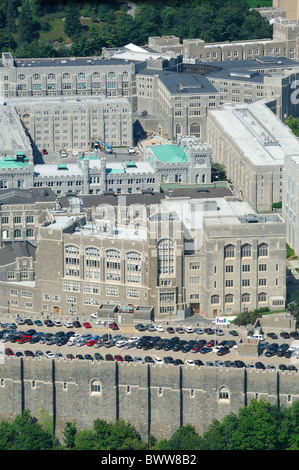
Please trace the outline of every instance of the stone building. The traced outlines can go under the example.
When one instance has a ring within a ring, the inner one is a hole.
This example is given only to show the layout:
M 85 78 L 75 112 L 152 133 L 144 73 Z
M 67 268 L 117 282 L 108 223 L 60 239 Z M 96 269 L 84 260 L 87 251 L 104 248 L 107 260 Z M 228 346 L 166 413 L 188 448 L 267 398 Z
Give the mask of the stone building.
M 259 212 L 272 209 L 272 204 L 282 201 L 283 195 L 283 174 L 284 160 L 287 155 L 297 155 L 299 149 L 298 140 L 287 126 L 278 119 L 267 106 L 265 100 L 244 106 L 237 106 L 227 105 L 218 110 L 210 112 L 208 117 L 207 132 L 207 140 L 213 148 L 212 158 L 214 162 L 224 163 L 227 173 L 233 184 L 235 193 L 243 199 L 247 201 Z
M 272 310 L 283 308 L 286 296 L 285 277 L 285 225 L 279 215 L 271 214 L 257 215 L 249 204 L 232 197 L 216 197 L 225 193 L 222 188 L 206 185 L 202 192 L 187 190 L 170 191 L 166 193 L 140 194 L 113 196 L 109 194 L 61 198 L 59 210 L 48 210 L 47 219 L 39 227 L 36 243 L 34 266 L 34 282 L 27 284 L 13 276 L 11 267 L 9 277 L 4 278 L 8 269 L 6 265 L 1 266 L 0 298 L 2 302 L 1 309 L 6 310 L 8 300 L 14 313 L 73 315 L 89 315 L 105 304 L 113 305 L 120 311 L 129 304 L 134 306 L 136 320 L 141 311 L 137 308 L 145 308 L 142 319 L 177 317 L 187 317 L 191 312 L 200 313 L 209 318 L 248 311 L 267 306 Z

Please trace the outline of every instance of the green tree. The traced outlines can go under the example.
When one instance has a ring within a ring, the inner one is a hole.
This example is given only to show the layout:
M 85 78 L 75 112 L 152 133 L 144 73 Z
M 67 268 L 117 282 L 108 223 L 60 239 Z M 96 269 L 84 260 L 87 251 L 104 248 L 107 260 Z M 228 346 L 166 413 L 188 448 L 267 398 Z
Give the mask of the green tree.
M 75 422 L 67 422 L 63 431 L 64 441 L 65 447 L 68 449 L 74 449 L 75 447 L 75 438 L 77 431 Z
M 224 164 L 220 163 L 213 162 L 211 165 L 211 180 L 212 182 L 217 181 L 226 181 L 227 179 L 227 173 Z
M 298 137 L 299 137 L 299 119 L 296 118 L 291 115 L 285 120 L 285 124 L 290 127 L 290 128 L 294 134 L 295 135 Z
M 253 399 L 248 406 L 240 409 L 238 415 L 238 423 L 236 428 L 230 438 L 227 448 L 229 450 L 279 450 L 281 446 L 281 425 L 283 414 L 278 408 L 263 400 L 257 400 Z
M 81 27 L 80 18 L 80 14 L 78 5 L 75 5 L 71 3 L 71 4 L 67 5 L 65 11 L 64 28 L 64 32 L 72 39 L 75 37 L 80 35 Z
M 18 23 L 18 38 L 20 42 L 24 42 L 29 43 L 34 39 L 34 24 L 33 17 L 30 5 L 28 1 L 25 1 L 22 7 L 19 18 Z
M 98 448 L 97 437 L 96 432 L 93 430 L 81 430 L 77 431 L 74 438 L 75 450 L 100 450 L 99 446 Z
M 188 424 L 189 425 L 182 426 L 175 432 L 169 440 L 163 439 L 157 442 L 154 447 L 154 450 L 177 450 L 181 451 L 188 450 L 197 450 L 201 449 L 201 445 L 202 439 L 196 432 L 194 427 Z
M 58 444 L 56 438 L 52 436 L 49 432 L 45 431 L 35 418 L 31 416 L 29 410 L 25 410 L 22 414 L 17 416 L 11 424 L 3 420 L 0 424 L 0 450 L 48 450 L 56 448 Z
M 16 20 L 18 16 L 17 4 L 16 0 L 9 0 L 11 1 L 7 2 L 6 15 L 6 27 L 7 31 L 12 32 L 16 31 L 15 30 L 15 26 Z

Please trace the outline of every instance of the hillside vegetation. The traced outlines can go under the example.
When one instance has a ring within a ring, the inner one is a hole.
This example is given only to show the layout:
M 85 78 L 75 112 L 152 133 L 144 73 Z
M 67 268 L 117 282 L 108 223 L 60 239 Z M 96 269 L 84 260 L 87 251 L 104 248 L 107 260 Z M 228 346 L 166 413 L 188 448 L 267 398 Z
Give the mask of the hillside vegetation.
M 255 11 L 249 11 L 253 1 L 241 0 L 174 0 L 148 1 L 136 0 L 134 12 L 130 10 L 125 2 L 101 0 L 80 1 L 70 0 L 65 1 L 35 0 L 0 0 L 0 44 L 1 52 L 10 50 L 15 57 L 35 57 L 100 55 L 103 47 L 123 46 L 131 42 L 141 46 L 146 44 L 149 36 L 176 35 L 181 39 L 192 38 L 200 38 L 208 42 L 242 40 L 272 37 L 272 26 Z M 269 5 L 269 0 L 256 3 L 260 5 Z

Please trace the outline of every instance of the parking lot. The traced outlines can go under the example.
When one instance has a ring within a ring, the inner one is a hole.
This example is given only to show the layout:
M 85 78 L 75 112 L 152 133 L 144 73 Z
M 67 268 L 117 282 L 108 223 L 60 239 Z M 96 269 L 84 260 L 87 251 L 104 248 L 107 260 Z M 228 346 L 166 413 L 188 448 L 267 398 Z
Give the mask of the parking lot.
M 100 324 L 96 325 L 94 321 L 85 323 L 78 323 L 69 322 L 57 324 L 26 320 L 27 323 L 11 325 L 2 322 L 0 332 L 0 345 L 5 357 L 8 350 L 12 350 L 12 355 L 27 358 L 37 356 L 37 350 L 40 358 L 50 358 L 60 360 L 112 360 L 159 364 L 163 365 L 167 364 L 191 366 L 254 367 L 257 362 L 261 362 L 265 367 L 272 366 L 277 370 L 281 369 L 283 364 L 285 368 L 292 367 L 296 372 L 299 361 L 294 352 L 288 357 L 277 355 L 277 351 L 266 357 L 267 348 L 271 345 L 277 344 L 277 348 L 284 344 L 285 351 L 289 351 L 289 346 L 296 341 L 292 336 L 284 338 L 278 332 L 276 338 L 265 336 L 265 340 L 261 343 L 267 346 L 259 356 L 242 356 L 238 354 L 238 344 L 244 332 L 231 329 L 216 331 L 212 328 L 174 327 L 155 326 L 151 325 L 141 327 L 124 325 L 117 325 L 113 330 L 110 325 Z M 226 346 L 225 354 L 220 354 L 225 349 L 222 345 Z M 73 342 L 69 340 L 74 337 Z

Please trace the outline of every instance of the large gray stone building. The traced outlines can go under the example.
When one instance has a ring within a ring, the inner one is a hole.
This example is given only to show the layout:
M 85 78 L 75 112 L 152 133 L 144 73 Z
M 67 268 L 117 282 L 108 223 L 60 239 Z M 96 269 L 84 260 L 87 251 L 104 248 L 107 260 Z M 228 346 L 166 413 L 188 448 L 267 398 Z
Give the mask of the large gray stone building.
M 73 315 L 89 315 L 105 304 L 113 305 L 120 311 L 128 305 L 134 305 L 134 319 L 169 318 L 183 318 L 193 313 L 200 313 L 209 318 L 247 311 L 266 306 L 273 310 L 283 308 L 286 299 L 285 250 L 285 224 L 278 214 L 257 215 L 249 204 L 234 197 L 222 197 L 230 192 L 218 186 L 204 189 L 203 193 L 194 190 L 142 195 L 113 196 L 108 194 L 60 198 L 60 209 L 48 210 L 47 219 L 39 226 L 31 281 L 18 280 L 13 274 L 15 269 L 10 257 L 10 266 L 3 265 L 0 286 L 1 310 L 6 311 L 8 302 L 13 313 Z

